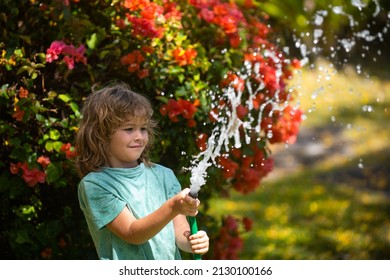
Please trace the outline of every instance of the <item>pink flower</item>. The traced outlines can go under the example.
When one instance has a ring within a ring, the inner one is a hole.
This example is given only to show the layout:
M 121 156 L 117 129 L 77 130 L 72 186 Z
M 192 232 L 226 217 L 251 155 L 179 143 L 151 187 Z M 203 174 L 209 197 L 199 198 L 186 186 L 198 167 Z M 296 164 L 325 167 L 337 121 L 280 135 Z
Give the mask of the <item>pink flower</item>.
M 46 53 L 46 62 L 48 62 L 50 63 L 58 59 L 58 57 L 61 53 L 63 49 L 66 45 L 64 42 L 60 41 L 53 41 Z
M 86 49 L 84 45 L 80 45 L 77 49 L 72 45 L 68 45 L 66 44 L 62 41 L 54 41 L 46 52 L 46 62 L 50 63 L 54 61 L 59 59 L 59 55 L 63 55 L 64 56 L 63 60 L 66 64 L 68 67 L 68 69 L 73 69 L 74 67 L 75 62 L 80 62 L 84 64 L 85 65 L 87 64 L 87 60 L 85 56 L 85 51 Z
M 201 18 L 203 18 L 206 22 L 211 23 L 213 21 L 214 17 L 214 12 L 206 8 L 205 8 L 201 10 L 199 14 Z
M 67 65 L 70 70 L 74 68 L 74 58 L 69 56 L 65 56 L 63 59 L 63 60 Z

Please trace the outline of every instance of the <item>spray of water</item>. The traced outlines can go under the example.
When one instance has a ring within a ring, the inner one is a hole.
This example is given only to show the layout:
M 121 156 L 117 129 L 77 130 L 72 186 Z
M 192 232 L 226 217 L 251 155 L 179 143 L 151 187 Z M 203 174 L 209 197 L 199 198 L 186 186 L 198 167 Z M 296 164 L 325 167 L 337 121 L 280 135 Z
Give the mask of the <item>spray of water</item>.
M 245 87 L 246 93 L 244 96 L 243 91 L 238 90 L 232 85 L 223 91 L 218 98 L 226 101 L 224 106 L 214 105 L 219 108 L 218 115 L 213 115 L 216 120 L 216 125 L 212 131 L 211 135 L 208 139 L 207 148 L 194 157 L 190 168 L 188 168 L 191 172 L 190 184 L 191 193 L 197 194 L 201 187 L 206 184 L 207 170 L 212 165 L 218 166 L 216 159 L 224 153 L 228 152 L 231 146 L 237 148 L 241 148 L 240 133 L 244 132 L 244 138 L 247 145 L 251 140 L 250 136 L 254 131 L 260 136 L 261 128 L 261 121 L 265 106 L 271 105 L 272 109 L 268 114 L 272 114 L 274 110 L 283 110 L 286 105 L 280 102 L 278 93 L 264 103 L 260 108 L 260 112 L 257 117 L 250 115 L 244 120 L 240 119 L 237 114 L 237 106 L 240 104 L 245 104 L 250 112 L 253 107 L 253 99 L 256 94 L 265 88 L 265 84 L 261 83 L 254 89 L 250 83 L 248 77 L 254 74 L 260 81 L 261 79 L 259 68 L 263 65 L 246 62 L 238 76 L 245 81 Z M 339 46 L 348 54 L 357 44 L 357 40 L 362 40 L 367 43 L 378 41 L 382 42 L 384 35 L 388 32 L 390 25 L 390 12 L 387 12 L 387 22 L 383 29 L 375 34 L 371 34 L 369 28 L 359 29 L 357 20 L 346 12 L 342 6 L 335 6 L 325 10 L 317 11 L 313 17 L 312 22 L 315 27 L 312 35 L 312 42 L 309 47 L 299 37 L 295 37 L 295 47 L 299 49 L 301 54 L 301 66 L 309 63 L 311 56 L 319 56 L 323 50 L 317 46 L 321 40 L 326 41 L 324 30 L 322 26 L 326 18 L 332 13 L 340 16 L 347 17 L 351 31 L 352 29 L 352 36 L 341 38 L 336 38 Z M 351 5 L 361 11 L 367 8 L 368 4 L 364 1 L 360 0 L 351 0 Z M 268 50 L 264 55 L 272 59 L 276 65 L 281 65 L 282 62 L 277 55 Z M 373 14 L 374 18 L 383 12 L 378 0 L 373 0 L 375 7 Z M 340 48 L 331 46 L 331 57 L 335 57 Z M 317 98 L 315 97 L 325 89 L 321 88 L 312 93 L 312 98 Z M 284 51 L 288 56 L 290 50 L 285 46 Z M 277 74 L 277 78 L 281 77 L 281 69 Z M 361 66 L 357 64 L 357 69 L 361 72 Z M 261 137 L 272 137 L 272 135 L 264 135 Z M 362 49 L 369 50 L 368 45 Z M 311 67 L 316 68 L 312 63 Z
M 262 116 L 267 105 L 271 105 L 272 109 L 268 114 L 272 115 L 273 110 L 283 110 L 287 104 L 281 103 L 278 90 L 274 95 L 261 105 L 257 116 L 253 116 L 251 113 L 255 96 L 265 88 L 265 84 L 260 82 L 254 89 L 248 78 L 250 76 L 255 77 L 261 81 L 260 64 L 246 61 L 242 70 L 238 75 L 239 79 L 245 81 L 245 85 L 244 89 L 239 89 L 232 84 L 222 91 L 222 96 L 219 96 L 218 100 L 224 100 L 223 105 L 215 105 L 218 109 L 218 113 L 213 116 L 216 120 L 216 125 L 212 131 L 207 143 L 207 148 L 194 157 L 192 161 L 190 184 L 190 189 L 192 194 L 197 193 L 206 182 L 207 172 L 208 167 L 212 165 L 218 166 L 217 162 L 217 158 L 230 150 L 231 146 L 235 148 L 240 148 L 242 144 L 241 141 L 241 135 L 243 132 L 246 145 L 250 143 L 252 133 L 255 132 L 260 136 Z M 245 104 L 248 109 L 249 115 L 243 120 L 238 116 L 237 107 L 241 104 Z M 266 51 L 264 56 L 273 60 L 276 65 L 281 65 L 282 61 L 278 58 L 277 54 L 270 51 Z M 277 80 L 281 79 L 282 72 L 281 67 L 276 73 Z M 272 137 L 272 135 L 266 135 L 262 137 Z

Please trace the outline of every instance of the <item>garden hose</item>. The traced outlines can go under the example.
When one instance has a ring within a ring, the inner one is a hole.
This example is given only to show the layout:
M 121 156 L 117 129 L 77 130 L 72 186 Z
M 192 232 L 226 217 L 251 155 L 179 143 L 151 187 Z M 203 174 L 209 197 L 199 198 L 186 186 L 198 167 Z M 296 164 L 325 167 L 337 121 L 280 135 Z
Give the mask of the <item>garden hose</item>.
M 196 218 L 193 216 L 188 216 L 188 223 L 189 221 L 191 235 L 196 233 L 198 232 L 198 228 Z M 199 254 L 193 254 L 193 259 L 196 260 L 201 260 L 201 255 Z M 197 193 L 192 193 L 190 190 L 189 196 L 195 199 L 199 196 L 198 195 Z

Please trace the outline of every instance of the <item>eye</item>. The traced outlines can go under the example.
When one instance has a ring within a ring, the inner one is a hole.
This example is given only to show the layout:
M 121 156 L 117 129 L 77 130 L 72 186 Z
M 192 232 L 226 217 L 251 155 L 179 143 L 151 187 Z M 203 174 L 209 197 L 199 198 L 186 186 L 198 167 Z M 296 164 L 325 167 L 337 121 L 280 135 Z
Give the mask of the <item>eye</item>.
M 132 127 L 128 127 L 123 129 L 125 131 L 131 131 L 134 129 Z

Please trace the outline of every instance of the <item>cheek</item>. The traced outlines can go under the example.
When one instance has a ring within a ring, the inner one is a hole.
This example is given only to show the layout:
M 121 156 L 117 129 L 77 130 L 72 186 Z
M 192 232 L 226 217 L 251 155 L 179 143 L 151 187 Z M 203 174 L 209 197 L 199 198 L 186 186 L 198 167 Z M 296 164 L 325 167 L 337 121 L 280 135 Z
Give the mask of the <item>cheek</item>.
M 145 143 L 146 142 L 150 141 L 149 140 L 149 133 L 147 132 L 145 132 L 143 136 L 144 136 Z

